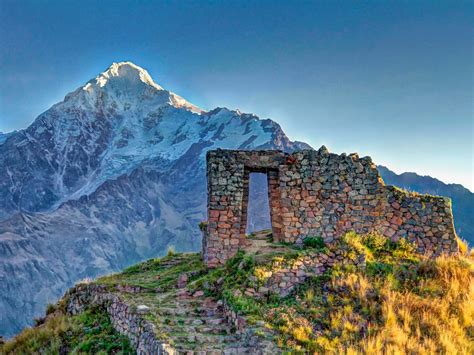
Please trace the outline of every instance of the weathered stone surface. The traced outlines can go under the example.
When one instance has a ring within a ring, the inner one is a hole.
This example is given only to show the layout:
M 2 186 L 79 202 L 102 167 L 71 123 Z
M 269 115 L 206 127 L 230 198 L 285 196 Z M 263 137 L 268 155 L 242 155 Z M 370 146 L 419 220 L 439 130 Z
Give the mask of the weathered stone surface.
M 336 264 L 341 265 L 353 265 L 359 267 L 365 267 L 365 255 L 361 254 L 356 256 L 350 257 L 347 249 L 341 246 L 337 246 L 334 250 L 308 252 L 307 254 L 291 260 L 286 265 L 274 260 L 269 267 L 271 271 L 262 274 L 266 279 L 263 286 L 261 286 L 251 294 L 255 297 L 263 297 L 268 294 L 272 293 L 284 297 L 290 294 L 296 286 L 306 281 L 308 277 L 321 275 L 329 268 Z
M 416 244 L 419 252 L 434 255 L 457 252 L 457 246 L 450 201 L 442 197 L 413 194 L 385 185 L 370 157 L 359 158 L 357 154 L 346 155 L 331 154 L 323 147 L 317 151 L 304 150 L 290 154 L 279 151 L 258 151 L 216 150 L 207 152 L 208 202 L 208 226 L 203 232 L 203 255 L 208 266 L 212 267 L 223 263 L 234 255 L 240 249 L 245 249 L 247 242 L 245 235 L 247 216 L 249 173 L 262 172 L 267 174 L 273 240 L 300 244 L 306 236 L 321 236 L 329 245 L 350 230 L 363 234 L 375 231 L 396 241 L 403 237 Z
M 184 288 L 187 285 L 189 277 L 188 276 L 186 273 L 183 273 L 179 275 L 177 283 L 177 287 L 180 289 Z
M 141 314 L 145 314 L 149 312 L 150 311 L 150 307 L 149 307 L 145 305 L 138 305 L 137 308 L 137 312 Z
M 129 338 L 137 353 L 144 355 L 190 354 L 280 354 L 281 352 L 273 342 L 256 336 L 254 327 L 248 327 L 245 318 L 234 311 L 223 300 L 217 301 L 202 296 L 196 297 L 186 293 L 178 297 L 176 307 L 162 310 L 164 315 L 170 317 L 191 315 L 185 321 L 190 333 L 185 335 L 167 334 L 174 341 L 172 346 L 163 340 L 159 340 L 162 333 L 155 331 L 161 327 L 144 319 L 140 313 L 144 306 L 150 311 L 149 307 L 144 305 L 135 307 L 128 304 L 116 294 L 110 293 L 105 286 L 94 284 L 81 284 L 69 290 L 64 297 L 68 314 L 77 314 L 82 312 L 91 305 L 98 305 L 106 309 L 114 328 L 119 332 Z M 262 327 L 261 331 L 269 332 Z M 188 347 L 193 343 L 192 350 Z
M 125 303 L 117 296 L 107 292 L 106 287 L 92 284 L 79 285 L 71 289 L 66 293 L 65 298 L 67 300 L 66 309 L 68 313 L 73 315 L 83 312 L 85 308 L 94 304 L 105 307 L 115 330 L 129 338 L 132 345 L 136 350 L 137 354 L 148 355 L 169 355 L 176 354 L 175 349 L 165 342 L 161 341 L 156 338 L 153 325 L 142 318 L 139 313 L 147 313 L 150 307 L 144 306 L 138 306 L 136 310 Z

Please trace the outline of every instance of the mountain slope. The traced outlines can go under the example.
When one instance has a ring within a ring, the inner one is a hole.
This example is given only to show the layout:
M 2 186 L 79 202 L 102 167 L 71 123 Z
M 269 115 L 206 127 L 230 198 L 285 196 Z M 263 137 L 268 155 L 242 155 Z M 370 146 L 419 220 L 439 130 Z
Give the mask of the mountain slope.
M 207 150 L 219 148 L 240 149 L 277 149 L 288 151 L 310 147 L 303 143 L 290 141 L 278 124 L 271 120 L 261 120 L 257 116 L 221 108 L 206 112 L 155 83 L 145 70 L 129 62 L 115 63 L 104 72 L 66 96 L 64 100 L 43 113 L 26 129 L 0 136 L 0 250 L 0 334 L 9 336 L 21 329 L 34 317 L 41 314 L 46 304 L 55 300 L 77 280 L 115 271 L 146 258 L 163 255 L 170 246 L 181 251 L 199 250 L 200 236 L 197 225 L 205 216 L 206 193 L 205 156 Z M 261 192 L 265 181 L 260 175 L 250 189 L 259 201 L 249 205 L 249 226 L 255 230 L 266 226 L 265 219 L 269 214 Z M 456 220 L 464 207 L 456 209 L 457 197 L 453 195 Z M 464 218 L 465 225 L 459 225 L 465 232 L 473 223 Z M 423 182 L 413 188 L 423 190 Z
M 153 349 L 164 348 L 171 354 L 285 354 L 289 353 L 346 354 L 389 354 L 393 353 L 428 354 L 473 354 L 474 347 L 474 254 L 466 252 L 460 255 L 442 256 L 435 259 L 416 254 L 414 247 L 403 239 L 395 243 L 384 237 L 373 234 L 361 236 L 351 232 L 335 245 L 272 246 L 270 234 L 263 232 L 252 241 L 261 247 L 257 255 L 250 250 L 238 253 L 223 266 L 212 269 L 207 268 L 199 254 L 171 254 L 161 259 L 154 258 L 133 266 L 119 273 L 76 285 L 54 306 L 50 306 L 42 326 L 26 330 L 0 348 L 0 353 L 58 353 L 59 349 L 73 351 L 76 343 L 87 341 L 101 349 L 113 338 L 115 344 L 125 344 L 128 336 L 132 353 L 160 353 Z M 330 259 L 340 250 L 346 250 L 339 254 L 350 266 L 339 260 L 334 267 L 328 263 L 323 274 L 311 267 L 303 268 L 301 264 Z M 277 291 L 288 290 L 280 277 L 292 273 L 299 282 L 287 297 Z M 78 322 L 78 314 L 88 318 L 102 318 L 94 327 L 94 337 L 89 336 L 91 325 Z M 279 274 L 278 282 L 273 284 L 275 293 L 267 298 L 260 293 Z M 349 260 L 355 256 L 362 262 L 353 265 Z M 152 329 L 152 334 L 143 335 L 142 329 Z M 124 336 L 119 339 L 112 326 Z
M 16 133 L 16 131 L 12 131 L 14 132 L 10 132 L 6 133 L 0 132 L 0 145 L 4 143 L 8 137 Z
M 65 100 L 39 116 L 30 127 L 11 136 L 0 148 L 0 173 L 0 215 L 4 219 L 0 223 L 0 279 L 4 286 L 0 292 L 0 313 L 7 316 L 0 318 L 0 334 L 10 335 L 19 330 L 36 315 L 41 314 L 46 303 L 54 300 L 78 279 L 115 271 L 140 260 L 165 253 L 169 245 L 181 250 L 197 250 L 201 244 L 197 224 L 205 218 L 206 185 L 205 172 L 205 154 L 208 149 L 224 148 L 292 150 L 309 146 L 290 141 L 275 122 L 223 108 L 204 112 L 151 81 L 146 71 L 129 63 L 119 63 L 67 96 Z
M 403 173 L 398 175 L 387 168 L 383 166 L 378 166 L 379 171 L 386 184 L 393 185 L 412 191 L 434 195 L 445 196 L 451 198 L 455 225 L 457 233 L 459 236 L 465 239 L 472 245 L 474 244 L 474 193 L 465 188 L 461 185 L 457 184 L 446 184 L 436 179 L 429 176 L 421 176 L 414 173 Z

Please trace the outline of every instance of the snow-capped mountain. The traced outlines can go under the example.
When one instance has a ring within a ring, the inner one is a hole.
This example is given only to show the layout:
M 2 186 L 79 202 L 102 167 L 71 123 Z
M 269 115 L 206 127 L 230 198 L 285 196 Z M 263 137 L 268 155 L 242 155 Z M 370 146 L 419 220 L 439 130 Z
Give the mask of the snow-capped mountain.
M 8 137 L 17 132 L 15 131 L 6 133 L 0 132 L 0 145 L 4 143 Z
M 303 143 L 291 142 L 275 122 L 223 108 L 206 112 L 156 84 L 145 70 L 129 62 L 115 63 L 106 71 L 66 96 L 64 100 L 43 113 L 26 129 L 12 134 L 0 146 L 0 277 L 2 287 L 0 294 L 0 334 L 11 336 L 35 316 L 42 313 L 47 302 L 52 302 L 69 286 L 79 279 L 118 270 L 139 260 L 164 254 L 170 245 L 179 250 L 198 250 L 201 238 L 196 226 L 205 216 L 205 153 L 208 149 L 221 148 L 294 150 L 309 147 Z
M 144 259 L 163 255 L 171 245 L 178 251 L 198 250 L 201 241 L 197 224 L 205 218 L 206 193 L 205 152 L 217 148 L 244 149 L 277 149 L 288 151 L 310 147 L 304 143 L 290 141 L 278 124 L 269 119 L 261 120 L 257 116 L 221 108 L 205 111 L 155 83 L 145 70 L 130 62 L 115 63 L 104 72 L 66 96 L 64 100 L 43 113 L 27 128 L 18 132 L 0 133 L 0 286 L 0 335 L 10 336 L 29 323 L 33 317 L 43 314 L 46 303 L 55 301 L 72 284 L 81 279 L 115 271 Z M 469 190 L 435 181 L 428 177 L 397 175 L 380 166 L 382 177 L 389 183 L 422 192 L 439 193 L 452 197 L 456 227 L 464 232 L 463 237 L 474 243 L 472 215 L 474 195 Z M 266 225 L 269 214 L 268 206 L 258 202 L 249 206 L 249 225 L 256 229 Z M 262 195 L 263 180 L 256 174 L 250 193 L 257 197 Z
M 266 145 L 273 139 L 277 140 L 284 135 L 276 124 L 269 120 L 260 120 L 255 116 L 222 109 L 205 112 L 175 94 L 165 90 L 155 83 L 145 70 L 129 62 L 114 64 L 106 71 L 65 97 L 65 99 L 38 117 L 32 125 L 4 142 L 0 159 L 0 166 L 6 166 L 0 173 L 0 218 L 4 219 L 18 211 L 29 212 L 48 211 L 71 198 L 75 199 L 92 192 L 105 181 L 130 172 L 143 161 L 157 157 L 172 161 L 183 155 L 195 142 L 207 142 L 209 147 L 235 147 L 237 142 L 244 147 L 253 148 Z M 291 145 L 285 137 L 280 143 L 282 148 L 290 148 Z

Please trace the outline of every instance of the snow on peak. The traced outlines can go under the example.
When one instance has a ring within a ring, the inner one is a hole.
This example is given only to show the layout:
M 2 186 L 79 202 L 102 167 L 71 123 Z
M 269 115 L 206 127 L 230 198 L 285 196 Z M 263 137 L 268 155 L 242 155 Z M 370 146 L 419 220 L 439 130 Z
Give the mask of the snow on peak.
M 97 85 L 100 87 L 104 87 L 107 83 L 115 78 L 119 78 L 130 83 L 138 83 L 139 81 L 143 83 L 153 87 L 158 90 L 164 90 L 161 86 L 155 83 L 147 71 L 131 62 L 126 62 L 112 63 L 112 65 L 104 72 L 97 76 L 95 80 Z M 91 83 L 89 82 L 84 88 L 85 91 L 87 86 Z
M 99 101 L 102 104 L 109 104 L 117 108 L 121 104 L 126 106 L 127 110 L 131 108 L 143 109 L 146 105 L 150 108 L 155 108 L 165 105 L 170 105 L 178 108 L 182 108 L 200 114 L 203 110 L 187 101 L 183 98 L 163 88 L 155 82 L 146 70 L 129 61 L 113 63 L 110 67 L 95 78 L 89 81 L 83 86 L 66 96 L 65 100 L 69 105 L 95 107 Z

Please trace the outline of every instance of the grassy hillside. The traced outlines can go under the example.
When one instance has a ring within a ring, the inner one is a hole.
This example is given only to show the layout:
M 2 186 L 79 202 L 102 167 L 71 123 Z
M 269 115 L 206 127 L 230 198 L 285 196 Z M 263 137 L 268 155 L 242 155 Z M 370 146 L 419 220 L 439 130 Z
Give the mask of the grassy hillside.
M 67 316 L 59 306 L 57 309 L 51 305 L 48 308 L 49 313 L 45 319 L 37 320 L 38 325 L 33 328 L 26 329 L 12 340 L 3 345 L 0 345 L 0 354 L 125 354 L 133 354 L 134 350 L 131 347 L 128 339 L 118 334 L 114 331 L 106 313 L 103 309 L 92 307 L 82 314 L 75 316 Z
M 158 337 L 168 339 L 170 343 L 183 350 L 224 349 L 227 344 L 240 341 L 215 313 L 210 316 L 209 309 L 223 299 L 234 311 L 246 318 L 248 327 L 252 327 L 255 334 L 274 343 L 283 351 L 306 353 L 391 353 L 429 353 L 474 354 L 474 255 L 462 244 L 462 255 L 432 259 L 415 254 L 413 246 L 404 241 L 393 243 L 383 237 L 375 235 L 360 236 L 349 232 L 341 242 L 355 254 L 366 253 L 366 266 L 359 268 L 352 266 L 336 267 L 317 277 L 310 278 L 290 295 L 284 298 L 269 296 L 261 300 L 246 293 L 247 288 L 261 282 L 265 274 L 277 262 L 281 265 L 289 262 L 306 250 L 286 246 L 274 252 L 250 254 L 240 253 L 221 268 L 206 270 L 198 254 L 178 254 L 159 259 L 153 259 L 97 281 L 116 293 L 128 286 L 138 287 L 142 292 L 135 294 L 122 293 L 121 297 L 131 304 L 146 304 L 153 310 L 145 317 L 155 324 Z M 114 335 L 102 313 L 96 309 L 75 317 L 58 316 L 48 321 L 46 326 L 27 330 L 3 347 L 3 352 L 8 353 L 20 345 L 24 349 L 57 349 L 66 341 L 69 349 L 84 353 L 128 351 L 126 341 Z M 183 272 L 188 276 L 186 291 L 189 296 L 179 301 L 176 285 Z M 103 326 L 94 338 L 84 330 L 90 328 L 90 317 L 96 320 L 91 323 Z M 94 351 L 85 349 L 83 344 L 96 339 Z M 105 344 L 114 344 L 115 348 L 99 347 L 98 338 Z M 306 247 L 325 248 L 321 244 Z M 74 334 L 72 342 L 65 334 Z M 39 339 L 33 343 L 26 339 Z

